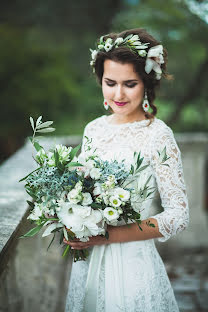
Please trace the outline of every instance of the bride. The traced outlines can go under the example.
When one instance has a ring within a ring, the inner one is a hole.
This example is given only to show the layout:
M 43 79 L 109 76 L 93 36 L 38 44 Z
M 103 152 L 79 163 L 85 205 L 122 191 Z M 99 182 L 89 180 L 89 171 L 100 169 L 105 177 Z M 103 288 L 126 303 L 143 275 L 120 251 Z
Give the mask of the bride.
M 172 130 L 161 120 L 156 117 L 157 109 L 154 102 L 161 78 L 170 78 L 166 71 L 167 57 L 167 50 L 144 29 L 132 29 L 117 33 L 112 33 L 99 38 L 95 50 L 91 50 L 92 58 L 90 64 L 102 88 L 104 99 L 104 107 L 111 110 L 111 115 L 104 115 L 88 123 L 84 131 L 82 153 L 84 153 L 84 145 L 87 137 L 91 139 L 91 143 L 97 154 L 104 159 L 116 159 L 121 162 L 124 158 L 129 165 L 133 160 L 134 151 L 142 153 L 145 162 L 149 163 L 148 174 L 153 176 L 152 183 L 159 192 L 163 209 L 161 213 L 151 216 L 150 212 L 152 198 L 146 201 L 141 213 L 142 223 L 142 232 L 134 222 L 127 225 L 122 223 L 117 226 L 108 226 L 109 240 L 102 236 L 91 237 L 88 242 L 74 241 L 63 241 L 75 249 L 89 248 L 89 256 L 86 261 L 73 262 L 66 304 L 65 312 L 115 312 L 119 311 L 138 312 L 175 312 L 179 311 L 175 297 L 162 260 L 155 246 L 154 239 L 164 242 L 187 227 L 189 219 L 188 203 L 182 168 L 181 153 L 175 140 Z M 161 165 L 159 161 L 159 152 L 165 148 L 168 158 L 167 162 L 168 166 Z M 155 227 L 146 226 L 149 220 Z

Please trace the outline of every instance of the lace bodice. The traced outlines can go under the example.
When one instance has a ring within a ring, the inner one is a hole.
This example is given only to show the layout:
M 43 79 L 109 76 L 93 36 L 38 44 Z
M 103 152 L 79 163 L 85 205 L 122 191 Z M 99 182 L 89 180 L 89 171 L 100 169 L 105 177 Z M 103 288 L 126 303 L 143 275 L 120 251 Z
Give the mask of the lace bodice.
M 146 174 L 152 174 L 153 178 L 153 183 L 158 190 L 161 198 L 161 203 L 164 211 L 151 217 L 155 218 L 158 223 L 159 231 L 164 236 L 157 239 L 163 243 L 172 236 L 182 231 L 187 227 L 189 220 L 189 215 L 188 202 L 184 180 L 181 157 L 181 153 L 175 140 L 172 130 L 161 120 L 155 117 L 152 123 L 149 125 L 149 120 L 136 121 L 132 123 L 116 124 L 110 124 L 108 116 L 104 115 L 87 124 L 85 128 L 83 138 L 82 152 L 83 154 L 87 136 L 91 141 L 92 147 L 96 149 L 96 153 L 104 159 L 114 159 L 121 160 L 125 159 L 127 165 L 133 163 L 133 154 L 140 151 L 146 163 L 151 163 Z M 166 145 L 166 150 L 167 156 L 170 157 L 167 161 L 168 166 L 161 165 L 159 161 L 159 156 L 158 151 L 162 151 Z M 145 203 L 145 208 L 141 216 L 144 219 L 150 216 L 149 211 L 152 201 L 152 199 Z

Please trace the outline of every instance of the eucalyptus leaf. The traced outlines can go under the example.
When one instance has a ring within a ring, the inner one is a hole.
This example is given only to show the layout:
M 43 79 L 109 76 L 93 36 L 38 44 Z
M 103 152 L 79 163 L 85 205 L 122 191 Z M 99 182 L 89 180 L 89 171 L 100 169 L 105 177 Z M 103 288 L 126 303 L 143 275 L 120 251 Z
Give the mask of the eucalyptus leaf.
M 36 122 L 36 127 L 39 125 L 42 119 L 42 116 L 39 116 Z
M 27 201 L 28 205 L 32 208 L 34 208 L 34 203 L 28 200 Z
M 47 121 L 43 123 L 42 123 L 37 126 L 37 129 L 40 129 L 45 128 L 53 124 L 53 121 Z
M 66 230 L 64 226 L 63 230 L 64 236 L 67 241 L 68 241 L 68 235 Z
M 148 165 L 144 165 L 144 166 L 136 170 L 136 173 L 139 173 L 140 172 L 149 166 L 149 163 Z
M 50 127 L 52 128 L 47 128 L 39 130 L 37 130 L 37 132 L 42 133 L 47 133 L 55 131 L 55 128 L 54 128 Z
M 55 236 L 56 233 L 54 233 L 53 237 L 47 248 L 47 252 L 48 251 L 54 240 Z
M 30 117 L 30 122 L 33 130 L 34 132 L 34 121 L 32 117 Z
M 62 257 L 65 257 L 69 251 L 70 247 L 71 246 L 67 245 L 62 255 Z
M 64 238 L 64 234 L 63 229 L 61 231 L 59 243 L 62 244 Z
M 36 226 L 38 227 L 33 228 L 25 234 L 22 236 L 20 236 L 20 238 L 27 237 L 31 237 L 37 234 L 41 229 L 43 225 L 42 224 L 40 225 Z

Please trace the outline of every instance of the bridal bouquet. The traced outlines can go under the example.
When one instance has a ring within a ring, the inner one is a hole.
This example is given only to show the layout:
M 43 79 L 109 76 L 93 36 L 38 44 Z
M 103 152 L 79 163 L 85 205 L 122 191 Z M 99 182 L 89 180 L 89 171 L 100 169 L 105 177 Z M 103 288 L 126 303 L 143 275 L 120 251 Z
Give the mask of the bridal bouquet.
M 81 241 L 88 241 L 90 236 L 104 235 L 108 240 L 107 224 L 116 226 L 118 222 L 124 220 L 126 224 L 130 221 L 136 222 L 141 231 L 141 208 L 144 201 L 148 199 L 154 191 L 154 188 L 149 186 L 151 175 L 145 179 L 139 179 L 142 173 L 149 165 L 142 165 L 143 159 L 140 153 L 134 153 L 134 163 L 128 169 L 124 161 L 120 162 L 113 160 L 109 161 L 100 159 L 96 154 L 96 150 L 92 150 L 90 146 L 90 141 L 87 137 L 87 142 L 85 146 L 85 153 L 76 156 L 79 149 L 80 145 L 74 148 L 61 145 L 57 145 L 52 149 L 47 152 L 39 143 L 35 137 L 36 132 L 43 133 L 54 131 L 56 129 L 50 127 L 53 121 L 42 122 L 42 117 L 39 117 L 36 122 L 30 117 L 30 121 L 33 129 L 33 137 L 30 138 L 32 143 L 36 150 L 35 160 L 38 164 L 38 168 L 19 181 L 25 181 L 25 190 L 32 197 L 33 201 L 27 201 L 31 208 L 28 219 L 37 225 L 21 237 L 30 237 L 35 235 L 44 227 L 43 237 L 53 234 L 53 237 L 48 247 L 50 247 L 58 231 L 60 238 L 60 245 L 63 241 L 63 237 L 67 240 L 77 238 Z M 68 244 L 61 256 L 65 256 L 69 251 L 73 257 L 74 261 L 85 260 L 88 255 L 88 249 L 78 250 L 71 249 Z M 159 155 L 162 164 L 168 159 L 165 148 Z M 155 227 L 149 221 L 148 226 Z

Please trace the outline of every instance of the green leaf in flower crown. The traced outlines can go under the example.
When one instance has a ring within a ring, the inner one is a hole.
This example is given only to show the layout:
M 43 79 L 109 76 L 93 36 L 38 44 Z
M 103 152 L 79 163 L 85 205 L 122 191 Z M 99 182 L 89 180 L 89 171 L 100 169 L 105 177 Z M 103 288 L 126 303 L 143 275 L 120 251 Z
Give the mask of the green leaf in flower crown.
M 30 122 L 33 130 L 34 132 L 34 121 L 32 117 L 30 117 Z
M 125 42 L 129 40 L 129 39 L 133 37 L 133 34 L 129 34 L 124 40 Z
M 71 150 L 70 155 L 70 159 L 73 160 L 73 159 L 76 155 L 81 146 L 81 142 L 80 144 Z
M 38 130 L 35 132 L 44 133 L 49 133 L 55 131 L 55 128 L 49 127 L 50 128 L 40 129 L 42 130 Z
M 42 224 L 40 225 L 36 226 L 38 227 L 33 228 L 25 234 L 24 235 L 19 237 L 20 238 L 31 237 L 37 234 L 41 229 L 43 225 Z
M 53 121 L 48 121 L 44 122 L 38 125 L 37 128 L 38 129 L 46 128 L 53 124 Z

